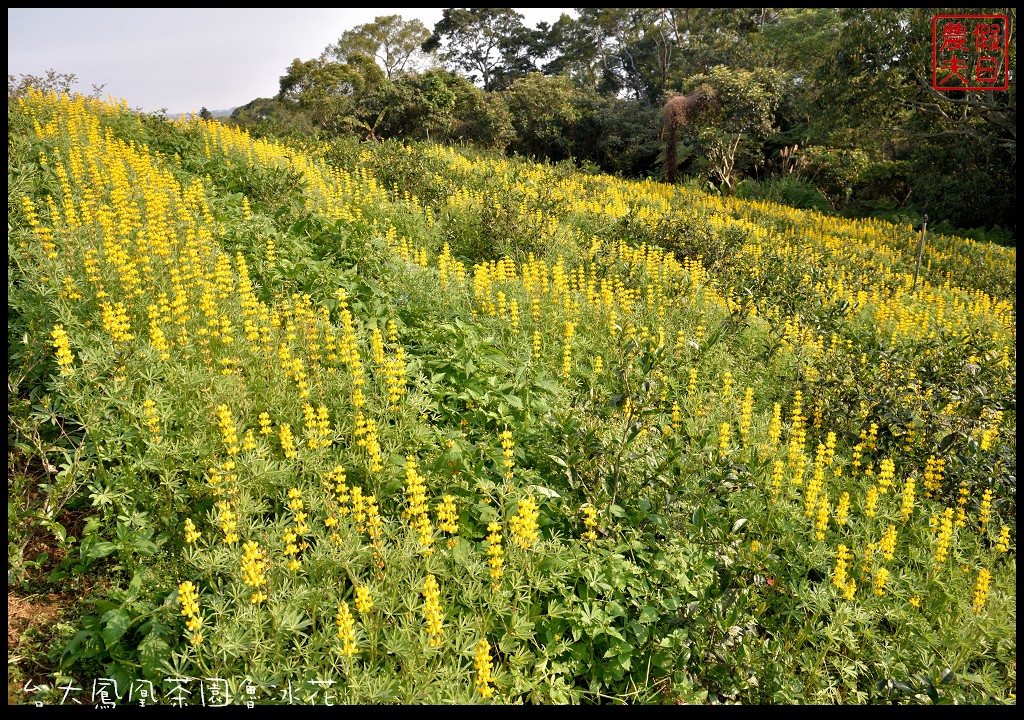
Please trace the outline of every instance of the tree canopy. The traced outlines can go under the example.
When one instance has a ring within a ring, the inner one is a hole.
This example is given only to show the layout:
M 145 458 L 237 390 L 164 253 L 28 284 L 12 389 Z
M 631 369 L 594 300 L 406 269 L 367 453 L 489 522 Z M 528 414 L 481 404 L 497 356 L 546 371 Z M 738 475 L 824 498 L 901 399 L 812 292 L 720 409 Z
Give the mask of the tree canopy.
M 426 53 L 420 48 L 432 33 L 417 19 L 405 20 L 399 15 L 377 16 L 373 22 L 357 26 L 344 32 L 336 43 L 329 45 L 321 57 L 345 63 L 352 54 L 361 54 L 374 58 L 382 67 L 388 79 L 394 79 L 403 74 L 422 70 L 431 63 L 430 53 Z
M 720 102 L 712 115 L 680 136 L 681 170 L 731 192 L 742 179 L 798 181 L 812 186 L 839 213 L 926 213 L 964 228 L 996 225 L 1015 228 L 1016 148 L 1015 8 L 992 11 L 1008 16 L 1008 90 L 941 91 L 931 87 L 932 19 L 936 14 L 974 13 L 970 9 L 688 8 L 581 8 L 530 29 L 512 8 L 447 8 L 433 28 L 389 14 L 346 31 L 316 59 L 294 61 L 282 77 L 275 106 L 262 104 L 238 115 L 239 123 L 292 112 L 296 124 L 327 132 L 358 132 L 366 138 L 400 137 L 479 142 L 507 152 L 592 163 L 609 171 L 661 179 L 659 134 L 662 106 L 671 95 L 689 92 L 702 83 L 716 89 Z

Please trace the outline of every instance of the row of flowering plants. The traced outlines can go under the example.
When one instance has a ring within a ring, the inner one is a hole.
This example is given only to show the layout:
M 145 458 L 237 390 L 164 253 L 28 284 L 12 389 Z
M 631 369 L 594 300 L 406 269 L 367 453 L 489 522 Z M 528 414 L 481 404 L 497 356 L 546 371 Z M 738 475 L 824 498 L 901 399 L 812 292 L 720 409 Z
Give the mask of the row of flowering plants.
M 55 627 L 47 674 L 35 679 L 37 700 L 64 701 L 73 686 L 133 703 L 139 683 L 151 683 L 150 701 L 184 703 L 182 685 L 229 702 L 728 702 L 1013 701 L 1015 689 L 1015 298 L 1004 290 L 1016 257 L 946 240 L 917 287 L 911 287 L 911 232 L 694 193 L 436 147 L 352 142 L 291 147 L 192 117 L 173 121 L 134 113 L 123 103 L 33 93 L 9 105 L 9 385 L 15 456 L 45 468 L 12 499 L 18 515 L 59 544 L 62 556 L 44 582 L 82 591 L 71 618 Z M 991 281 L 958 275 L 954 258 L 980 258 Z M 10 573 L 26 572 L 18 535 Z

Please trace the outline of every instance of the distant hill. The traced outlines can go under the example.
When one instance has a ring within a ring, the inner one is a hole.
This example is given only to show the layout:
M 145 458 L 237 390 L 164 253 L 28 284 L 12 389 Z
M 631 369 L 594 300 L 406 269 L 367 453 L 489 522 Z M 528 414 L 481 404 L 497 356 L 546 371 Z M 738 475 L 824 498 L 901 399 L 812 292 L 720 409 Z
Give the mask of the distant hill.
M 210 110 L 211 115 L 214 117 L 229 117 L 236 108 L 222 109 Z M 180 112 L 166 113 L 166 117 L 172 117 L 176 118 L 181 116 L 183 112 L 179 111 Z M 189 111 L 185 114 L 189 114 L 193 111 Z M 198 113 L 198 109 L 193 112 Z

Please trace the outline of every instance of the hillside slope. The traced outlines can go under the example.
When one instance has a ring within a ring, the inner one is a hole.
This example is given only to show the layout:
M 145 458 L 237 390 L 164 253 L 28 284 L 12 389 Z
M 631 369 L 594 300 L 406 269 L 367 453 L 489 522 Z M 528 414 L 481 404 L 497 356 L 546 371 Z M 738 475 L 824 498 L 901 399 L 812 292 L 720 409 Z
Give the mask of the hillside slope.
M 302 147 L 261 140 L 200 119 L 169 121 L 82 98 L 33 95 L 9 105 L 9 578 L 31 591 L 72 588 L 80 597 L 51 635 L 50 665 L 33 677 L 36 698 L 57 703 L 65 680 L 113 679 L 124 703 L 139 680 L 153 681 L 160 702 L 172 702 L 175 676 L 198 692 L 206 678 L 221 678 L 232 702 L 286 702 L 329 690 L 334 702 L 1006 702 L 1015 691 L 1015 251 L 951 238 L 930 238 L 922 276 L 913 288 L 917 236 L 910 227 L 845 221 L 768 205 L 425 145 L 337 143 Z M 62 561 L 32 563 L 24 551 L 45 536 Z

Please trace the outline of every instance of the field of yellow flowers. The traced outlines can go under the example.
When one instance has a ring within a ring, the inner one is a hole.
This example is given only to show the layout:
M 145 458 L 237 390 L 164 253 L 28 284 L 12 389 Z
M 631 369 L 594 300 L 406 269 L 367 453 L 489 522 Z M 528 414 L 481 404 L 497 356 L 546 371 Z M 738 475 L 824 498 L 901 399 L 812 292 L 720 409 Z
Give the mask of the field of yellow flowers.
M 173 121 L 128 110 L 127 103 L 34 93 L 9 104 L 9 586 L 19 593 L 66 593 L 70 598 L 59 620 L 24 643 L 8 674 L 23 701 L 59 704 L 628 703 L 1015 703 L 1015 473 L 1016 251 L 957 238 L 928 236 L 920 279 L 913 281 L 919 235 L 911 226 L 848 220 L 650 182 L 635 182 L 434 145 L 269 140 L 190 116 Z

